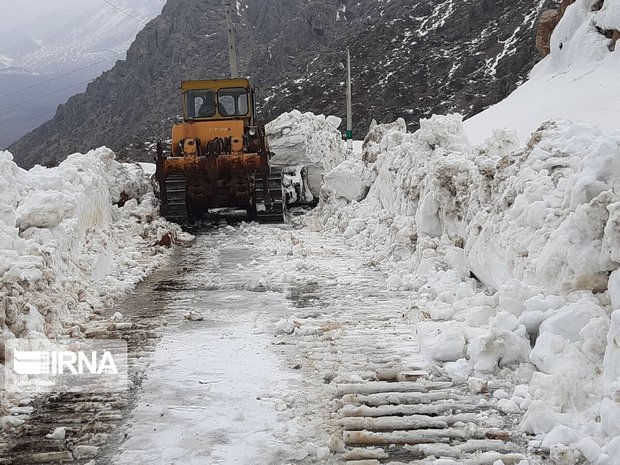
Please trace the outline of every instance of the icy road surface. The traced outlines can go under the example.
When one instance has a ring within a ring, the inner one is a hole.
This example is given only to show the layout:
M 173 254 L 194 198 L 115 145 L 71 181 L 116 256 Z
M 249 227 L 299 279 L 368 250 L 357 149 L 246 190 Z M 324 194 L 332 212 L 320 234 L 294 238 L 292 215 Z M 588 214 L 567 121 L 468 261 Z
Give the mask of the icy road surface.
M 181 465 L 332 464 L 363 465 L 428 463 L 449 464 L 542 463 L 544 458 L 515 427 L 522 417 L 507 410 L 501 392 L 514 389 L 497 381 L 472 380 L 455 385 L 441 369 L 421 356 L 415 323 L 407 317 L 414 298 L 411 292 L 387 291 L 385 274 L 368 254 L 347 247 L 340 236 L 287 227 L 243 225 L 202 232 L 189 247 L 180 249 L 169 265 L 152 276 L 125 302 L 89 323 L 84 331 L 92 337 L 128 337 L 134 389 L 121 395 L 53 395 L 32 401 L 19 412 L 26 422 L 15 432 L 0 440 L 0 464 L 48 463 Z M 122 322 L 111 324 L 108 319 L 117 310 L 123 314 Z
M 286 424 L 278 419 L 279 406 L 284 405 L 281 398 L 289 394 L 296 374 L 282 365 L 275 352 L 270 349 L 272 336 L 265 333 L 265 323 L 271 315 L 286 314 L 286 302 L 282 294 L 267 292 L 256 293 L 245 289 L 251 276 L 242 277 L 236 269 L 237 263 L 246 263 L 252 252 L 235 241 L 229 246 L 220 245 L 212 252 L 213 236 L 199 236 L 193 248 L 185 253 L 192 255 L 191 262 L 196 264 L 196 255 L 202 257 L 201 264 L 178 282 L 171 283 L 177 296 L 170 304 L 173 327 L 161 340 L 154 354 L 128 434 L 129 438 L 122 448 L 122 453 L 115 463 L 129 465 L 138 463 L 195 464 L 251 464 L 258 458 L 265 464 L 284 464 L 282 439 L 286 433 Z M 224 272 L 227 284 L 212 288 L 220 272 Z M 190 311 L 196 312 L 193 319 L 182 320 L 178 317 Z M 204 315 L 203 321 L 195 319 Z
M 361 253 L 347 248 L 339 237 L 290 228 L 241 225 L 199 235 L 192 247 L 183 251 L 180 263 L 186 273 L 166 284 L 170 326 L 155 351 L 133 416 L 128 423 L 127 439 L 113 463 L 222 464 L 346 463 L 361 464 L 428 462 L 440 457 L 468 463 L 517 463 L 529 457 L 525 438 L 513 430 L 518 417 L 500 411 L 491 392 L 504 386 L 474 386 L 475 395 L 465 385 L 455 386 L 421 355 L 414 326 L 406 317 L 410 295 L 385 290 L 385 275 Z M 197 321 L 182 318 L 191 310 L 205 319 Z

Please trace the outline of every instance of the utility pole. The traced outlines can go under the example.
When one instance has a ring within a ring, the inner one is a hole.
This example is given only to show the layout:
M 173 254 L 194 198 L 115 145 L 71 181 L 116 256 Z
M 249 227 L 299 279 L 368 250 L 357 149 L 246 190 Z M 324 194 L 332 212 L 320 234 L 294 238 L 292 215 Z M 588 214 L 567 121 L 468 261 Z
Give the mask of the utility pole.
M 231 78 L 239 78 L 238 65 L 237 50 L 234 26 L 232 19 L 232 14 L 230 0 L 223 0 L 225 10 L 227 31 L 228 31 L 229 57 L 231 73 Z
M 347 46 L 347 130 L 346 134 L 347 144 L 347 148 L 353 149 L 353 132 L 352 99 L 351 67 L 350 49 Z

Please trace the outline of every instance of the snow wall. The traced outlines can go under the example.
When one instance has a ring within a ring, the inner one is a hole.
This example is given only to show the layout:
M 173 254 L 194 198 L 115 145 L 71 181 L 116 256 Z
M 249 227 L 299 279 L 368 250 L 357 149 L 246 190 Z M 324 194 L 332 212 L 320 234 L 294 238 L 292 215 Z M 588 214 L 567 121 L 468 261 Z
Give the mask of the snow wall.
M 3 334 L 0 353 L 4 359 L 4 339 L 15 337 L 52 337 L 64 334 L 79 335 L 79 321 L 111 303 L 112 299 L 135 285 L 164 260 L 166 247 L 181 237 L 187 238 L 178 226 L 169 223 L 158 216 L 158 204 L 147 176 L 139 165 L 117 163 L 113 152 L 103 147 L 85 154 L 73 154 L 56 168 L 35 167 L 26 172 L 13 162 L 10 152 L 0 152 L 0 296 L 0 324 Z
M 270 150 L 275 154 L 271 160 L 272 166 L 283 168 L 305 168 L 307 175 L 307 188 L 315 199 L 319 197 L 323 173 L 331 170 L 337 165 L 346 159 L 348 155 L 346 145 L 338 128 L 341 123 L 341 119 L 334 116 L 315 115 L 311 113 L 302 113 L 297 110 L 285 113 L 266 125 L 266 129 Z M 307 198 L 308 202 L 314 199 Z
M 604 137 L 598 129 L 565 121 L 549 122 L 537 131 L 526 146 L 520 146 L 515 134 L 499 130 L 483 145 L 471 147 L 458 114 L 422 120 L 419 132 L 406 134 L 404 122 L 374 127 L 367 138 L 361 160 L 345 162 L 326 175 L 318 210 L 307 220 L 312 228 L 340 230 L 351 245 L 377 251 L 374 263 L 383 265 L 388 273 L 387 288 L 414 291 L 414 302 L 408 315 L 421 337 L 421 348 L 428 357 L 445 364 L 446 373 L 462 381 L 474 376 L 504 376 L 530 387 L 503 405 L 510 412 L 527 411 L 522 427 L 533 434 L 551 435 L 546 447 L 566 453 L 581 440 L 595 441 L 608 455 L 617 449 L 620 430 L 620 235 L 620 133 Z M 369 183 L 368 193 L 361 201 L 341 193 Z M 557 427 L 570 428 L 571 434 Z
M 496 396 L 497 408 L 505 413 L 524 413 L 520 428 L 536 436 L 555 464 L 593 463 L 599 465 L 620 465 L 620 133 L 617 119 L 619 47 L 600 30 L 620 30 L 620 0 L 577 0 L 567 11 L 552 37 L 552 53 L 533 72 L 532 78 L 503 102 L 465 123 L 465 131 L 459 115 L 437 116 L 421 122 L 421 130 L 407 135 L 403 121 L 372 128 L 365 142 L 361 159 L 342 164 L 325 175 L 319 208 L 307 221 L 312 228 L 340 231 L 350 245 L 375 251 L 371 265 L 386 270 L 386 286 L 394 291 L 411 290 L 412 305 L 405 311 L 425 355 L 436 361 L 455 382 L 466 382 L 474 392 L 486 381 L 498 378 L 515 386 L 511 394 Z M 561 118 L 568 118 L 589 124 L 576 124 Z M 366 195 L 352 195 L 364 188 Z

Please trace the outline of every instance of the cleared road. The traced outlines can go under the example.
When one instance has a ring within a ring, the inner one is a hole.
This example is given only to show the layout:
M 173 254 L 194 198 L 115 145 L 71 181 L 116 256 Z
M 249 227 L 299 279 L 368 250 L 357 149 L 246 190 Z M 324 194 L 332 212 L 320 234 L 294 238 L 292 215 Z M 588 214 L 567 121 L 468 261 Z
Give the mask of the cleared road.
M 361 465 L 426 463 L 443 456 L 445 463 L 491 464 L 500 459 L 507 465 L 528 458 L 530 464 L 543 459 L 526 448 L 527 440 L 513 428 L 520 416 L 500 413 L 491 393 L 502 385 L 490 383 L 471 393 L 466 385 L 453 385 L 444 373 L 421 355 L 414 321 L 407 318 L 413 300 L 410 292 L 387 291 L 384 272 L 374 264 L 371 256 L 347 247 L 342 238 L 304 229 L 247 225 L 203 231 L 190 246 L 179 250 L 169 266 L 147 279 L 125 303 L 89 323 L 88 331 L 107 330 L 112 337 L 132 337 L 137 343 L 130 343 L 134 389 L 121 396 L 82 396 L 84 415 L 78 415 L 76 398 L 49 396 L 36 407 L 37 423 L 31 414 L 17 433 L 8 437 L 0 463 L 50 463 L 59 462 L 110 464 L 179 464 L 240 465 L 304 463 Z M 117 332 L 106 318 L 119 310 L 134 329 Z M 41 439 L 62 425 L 68 428 L 65 439 Z M 67 415 L 57 416 L 60 406 Z

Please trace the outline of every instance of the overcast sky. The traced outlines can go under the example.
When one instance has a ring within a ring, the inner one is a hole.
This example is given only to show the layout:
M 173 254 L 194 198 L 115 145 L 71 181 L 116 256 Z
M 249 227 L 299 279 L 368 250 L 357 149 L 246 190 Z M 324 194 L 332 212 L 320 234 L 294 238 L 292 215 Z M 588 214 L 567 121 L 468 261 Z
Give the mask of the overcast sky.
M 25 24 L 32 22 L 46 16 L 53 20 L 61 15 L 65 15 L 69 12 L 80 12 L 92 8 L 95 2 L 106 4 L 101 0 L 0 0 L 0 6 L 1 30 L 8 30 L 13 29 L 16 25 Z
M 63 18 L 69 18 L 78 16 L 82 13 L 97 8 L 114 8 L 102 0 L 0 0 L 0 32 L 12 30 L 19 25 L 31 23 L 35 23 L 44 18 L 50 21 L 57 21 Z M 109 2 L 124 9 L 129 5 L 135 4 L 142 5 L 146 4 L 145 0 L 109 0 Z M 148 0 L 157 4 L 160 9 L 164 2 L 164 0 Z

